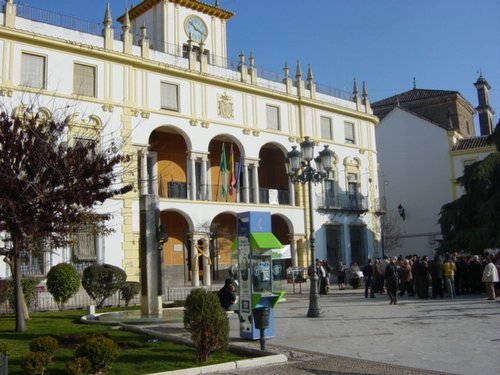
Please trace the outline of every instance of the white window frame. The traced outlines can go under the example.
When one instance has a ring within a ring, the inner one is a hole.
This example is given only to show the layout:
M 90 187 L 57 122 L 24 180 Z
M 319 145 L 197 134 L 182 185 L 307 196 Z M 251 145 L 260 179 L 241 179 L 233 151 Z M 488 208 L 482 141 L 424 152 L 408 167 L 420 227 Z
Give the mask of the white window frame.
M 47 57 L 43 55 L 27 52 L 22 52 L 21 57 L 21 70 L 20 85 L 36 88 L 45 89 L 46 87 L 46 77 L 47 61 Z
M 266 120 L 267 128 L 273 130 L 281 130 L 280 121 L 280 107 L 275 105 L 266 104 Z
M 72 247 L 72 254 L 73 262 L 90 261 L 98 261 L 98 237 L 95 233 L 91 225 L 83 225 L 75 234 L 75 241 Z
M 347 122 L 344 122 L 344 129 L 345 143 L 348 144 L 356 144 L 356 139 L 355 124 L 352 122 L 345 121 Z
M 333 140 L 333 136 L 332 119 L 329 117 L 324 116 L 320 116 L 320 122 L 321 138 L 331 140 Z
M 97 97 L 97 68 L 94 66 L 77 62 L 74 62 L 73 67 L 73 94 L 81 96 L 92 97 Z M 77 76 L 77 67 L 82 69 Z
M 174 83 L 166 82 L 162 81 L 160 84 L 160 93 L 161 109 L 169 110 L 174 111 L 179 111 L 179 85 Z

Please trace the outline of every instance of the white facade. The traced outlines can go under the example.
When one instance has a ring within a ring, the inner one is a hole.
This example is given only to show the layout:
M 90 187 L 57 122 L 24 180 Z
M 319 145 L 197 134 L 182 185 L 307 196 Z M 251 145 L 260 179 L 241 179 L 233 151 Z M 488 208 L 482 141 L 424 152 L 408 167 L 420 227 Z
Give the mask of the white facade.
M 316 230 L 316 257 L 336 261 L 364 260 L 379 255 L 380 233 L 378 211 L 378 187 L 375 133 L 376 118 L 372 114 L 367 96 L 350 100 L 317 93 L 313 82 L 297 77 L 286 76 L 280 83 L 258 77 L 251 61 L 241 58 L 239 67 L 231 67 L 226 57 L 225 23 L 233 14 L 195 0 L 188 2 L 160 2 L 152 8 L 142 8 L 143 2 L 130 11 L 130 29 L 125 28 L 120 40 L 113 40 L 113 29 L 105 28 L 102 37 L 29 20 L 12 14 L 16 4 L 8 3 L 0 17 L 0 47 L 3 52 L 0 64 L 0 99 L 4 108 L 12 110 L 30 106 L 58 119 L 70 118 L 70 132 L 73 136 L 97 133 L 103 148 L 112 146 L 134 156 L 134 162 L 126 168 L 121 180 L 135 185 L 134 191 L 122 197 L 111 200 L 99 208 L 114 213 L 109 225 L 116 231 L 110 236 L 96 241 L 96 261 L 122 266 L 131 280 L 139 277 L 139 186 L 137 165 L 143 165 L 160 200 L 161 222 L 167 226 L 170 240 L 164 245 L 163 262 L 168 285 L 210 283 L 210 278 L 198 269 L 222 271 L 231 263 L 230 245 L 235 234 L 235 214 L 246 211 L 269 211 L 273 220 L 273 231 L 280 241 L 291 246 L 293 265 L 307 266 L 310 262 L 308 254 L 309 222 L 307 189 L 291 183 L 285 171 L 284 161 L 288 152 L 308 135 L 317 143 L 316 154 L 326 145 L 335 152 L 334 179 L 327 195 L 324 183 L 314 187 L 314 226 Z M 219 164 L 223 144 L 230 160 L 230 146 L 234 149 L 235 163 L 242 159 L 239 191 L 222 198 Z M 200 56 L 195 50 L 185 51 L 189 43 L 185 28 L 187 17 L 200 16 L 208 28 L 204 43 L 210 54 Z M 44 61 L 44 86 L 38 87 L 23 86 L 23 58 L 25 54 L 37 56 Z M 75 65 L 89 67 L 94 73 L 94 95 L 77 95 L 74 81 Z M 53 251 L 53 255 L 45 257 L 42 274 L 59 261 L 76 261 L 71 249 Z M 331 122 L 330 136 L 325 137 L 324 121 Z M 276 120 L 270 120 L 269 109 L 279 114 Z M 161 95 L 164 88 L 170 89 L 168 98 Z M 347 130 L 354 143 L 346 142 Z M 201 239 L 203 255 L 196 245 Z M 165 48 L 165 42 L 179 48 Z M 0 270 L 0 277 L 6 276 L 7 270 Z M 209 254 L 209 246 L 214 246 L 215 252 Z M 144 24 L 148 31 L 137 29 Z
M 388 211 L 396 211 L 399 204 L 405 209 L 405 218 L 400 217 L 400 222 L 402 245 L 393 255 L 408 255 L 412 254 L 425 255 L 432 255 L 441 234 L 440 228 L 437 222 L 441 206 L 445 203 L 451 201 L 450 170 L 450 163 L 448 155 L 448 140 L 447 131 L 421 117 L 397 107 L 380 122 L 376 131 L 378 151 L 378 158 L 380 165 L 379 180 L 382 187 L 381 194 L 386 197 Z
M 456 178 L 462 175 L 466 164 L 483 159 L 494 150 L 493 146 L 454 151 L 453 147 L 462 137 L 456 132 L 446 130 L 424 118 L 396 106 L 379 124 L 376 131 L 378 152 L 380 193 L 387 201 L 387 211 L 397 215 L 399 220 L 396 233 L 401 239 L 401 246 L 387 255 L 412 255 L 412 254 L 433 256 L 442 236 L 438 222 L 440 210 L 443 205 L 456 199 L 463 193 L 462 189 L 456 182 Z M 404 218 L 398 215 L 398 205 L 404 208 Z

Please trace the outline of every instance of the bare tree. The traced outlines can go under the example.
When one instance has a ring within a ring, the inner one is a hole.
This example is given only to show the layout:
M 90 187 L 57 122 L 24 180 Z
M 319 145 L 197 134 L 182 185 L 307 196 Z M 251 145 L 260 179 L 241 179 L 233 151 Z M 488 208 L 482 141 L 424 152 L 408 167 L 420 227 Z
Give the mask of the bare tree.
M 95 142 L 66 142 L 66 123 L 45 119 L 37 113 L 32 113 L 11 117 L 4 111 L 0 116 L 0 224 L 8 236 L 11 246 L 0 251 L 0 255 L 4 255 L 11 268 L 15 287 L 16 331 L 24 331 L 26 327 L 25 321 L 27 317 L 23 307 L 24 298 L 21 286 L 21 254 L 38 252 L 38 244 L 43 243 L 52 248 L 59 248 L 69 245 L 73 234 L 84 225 L 91 225 L 96 233 L 107 233 L 104 223 L 111 215 L 94 212 L 95 205 L 103 202 L 109 198 L 130 191 L 133 187 L 118 182 L 119 166 L 129 161 L 128 157 L 117 152 L 115 146 L 99 150 Z
M 402 243 L 402 239 L 403 231 L 400 224 L 401 222 L 401 218 L 399 214 L 394 210 L 389 210 L 386 214 L 382 216 L 381 220 L 382 242 L 383 251 L 385 255 L 391 255 L 392 252 L 401 247 Z

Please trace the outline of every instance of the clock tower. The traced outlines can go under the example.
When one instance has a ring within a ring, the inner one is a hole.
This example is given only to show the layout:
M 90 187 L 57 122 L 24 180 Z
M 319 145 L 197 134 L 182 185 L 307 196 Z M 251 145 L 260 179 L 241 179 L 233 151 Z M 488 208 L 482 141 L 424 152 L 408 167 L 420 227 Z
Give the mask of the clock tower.
M 198 43 L 204 43 L 204 50 L 213 55 L 227 59 L 226 21 L 235 15 L 231 12 L 220 8 L 218 0 L 213 5 L 197 0 L 145 0 L 128 11 L 130 22 L 130 30 L 135 39 L 139 37 L 141 26 L 146 26 L 151 47 L 162 52 L 176 51 L 179 47 L 186 48 L 190 38 L 196 50 Z M 117 19 L 123 24 L 125 15 Z

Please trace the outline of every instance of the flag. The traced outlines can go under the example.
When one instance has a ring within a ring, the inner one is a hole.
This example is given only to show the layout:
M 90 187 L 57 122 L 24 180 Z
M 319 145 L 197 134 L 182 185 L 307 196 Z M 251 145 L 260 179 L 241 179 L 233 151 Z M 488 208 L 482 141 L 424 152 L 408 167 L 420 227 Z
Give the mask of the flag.
M 230 170 L 229 189 L 229 194 L 232 195 L 233 195 L 235 188 L 236 180 L 235 175 L 234 156 L 233 148 L 233 144 L 231 144 L 230 155 L 230 164 L 229 166 Z
M 238 190 L 239 191 L 241 183 L 242 165 L 243 161 L 242 160 L 242 154 L 240 153 L 236 177 L 236 181 L 235 186 L 237 191 Z
M 227 170 L 227 164 L 226 159 L 225 144 L 223 143 L 222 147 L 220 163 L 220 172 L 222 176 L 222 185 L 221 196 L 224 197 L 227 195 L 227 178 L 226 174 Z

